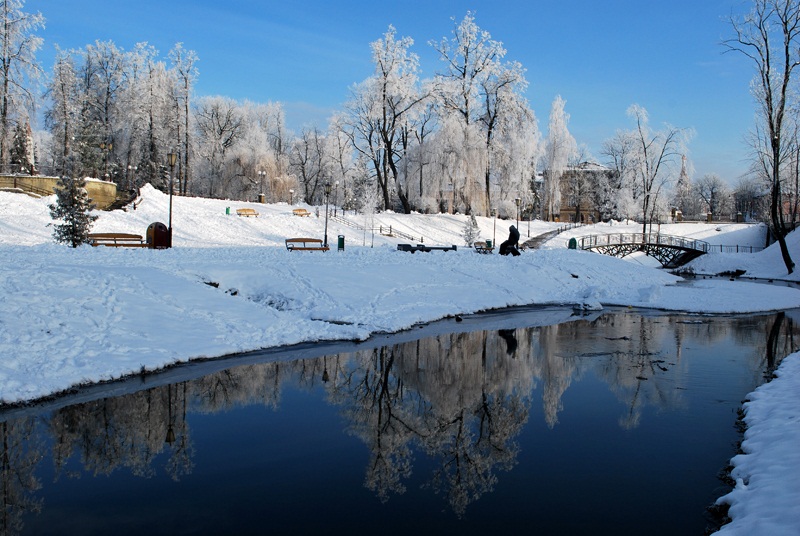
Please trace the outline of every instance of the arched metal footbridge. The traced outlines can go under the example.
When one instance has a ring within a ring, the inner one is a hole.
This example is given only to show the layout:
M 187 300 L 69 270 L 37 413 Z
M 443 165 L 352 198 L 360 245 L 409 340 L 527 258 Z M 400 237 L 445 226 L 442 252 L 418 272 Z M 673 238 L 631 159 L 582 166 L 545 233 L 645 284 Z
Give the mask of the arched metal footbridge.
M 712 247 L 706 242 L 689 238 L 655 233 L 616 233 L 614 234 L 601 234 L 575 237 L 576 247 L 580 249 L 594 251 L 608 255 L 624 257 L 635 252 L 642 252 L 656 259 L 666 268 L 676 268 L 698 257 L 711 251 Z

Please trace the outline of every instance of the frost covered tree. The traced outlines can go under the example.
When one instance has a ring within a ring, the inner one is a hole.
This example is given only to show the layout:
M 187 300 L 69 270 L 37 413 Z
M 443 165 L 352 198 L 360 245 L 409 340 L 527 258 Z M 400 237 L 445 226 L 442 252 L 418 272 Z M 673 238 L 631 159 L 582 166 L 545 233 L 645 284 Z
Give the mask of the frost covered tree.
M 327 158 L 325 137 L 316 126 L 303 129 L 300 136 L 293 145 L 290 155 L 290 168 L 298 180 L 299 185 L 303 192 L 302 199 L 309 204 L 320 204 L 324 182 L 329 179 L 329 168 L 332 163 Z
M 58 50 L 46 94 L 50 105 L 45 111 L 46 127 L 52 136 L 53 147 L 44 152 L 53 155 L 55 171 L 72 176 L 104 176 L 122 186 L 133 187 L 134 183 L 150 182 L 163 189 L 162 168 L 167 153 L 173 150 L 181 155 L 178 171 L 185 189 L 187 173 L 186 146 L 190 145 L 191 116 L 187 121 L 188 101 L 195 71 L 193 66 L 197 56 L 178 45 L 170 54 L 172 66 L 169 70 L 155 48 L 145 43 L 137 43 L 132 51 L 124 51 L 111 41 L 97 41 L 79 50 Z
M 465 222 L 463 233 L 463 237 L 467 246 L 471 246 L 480 235 L 480 229 L 477 222 L 475 215 L 471 214 Z
M 600 192 L 601 197 L 597 206 L 605 206 L 608 218 L 623 219 L 634 216 L 636 212 L 633 206 L 633 189 L 630 185 L 636 144 L 631 132 L 618 130 L 613 137 L 604 141 L 602 146 L 601 153 L 605 158 L 606 164 L 613 172 L 608 181 Z
M 731 195 L 730 190 L 727 185 L 718 175 L 712 173 L 705 175 L 697 181 L 694 189 L 697 195 L 705 204 L 709 213 L 710 213 L 718 219 L 723 213 L 731 211 Z
M 55 190 L 57 198 L 55 204 L 48 205 L 52 219 L 63 222 L 54 226 L 54 237 L 57 242 L 68 244 L 75 248 L 88 241 L 88 235 L 93 223 L 99 217 L 90 213 L 95 207 L 85 188 L 87 182 L 82 178 L 72 178 L 64 176 L 58 182 Z
M 559 94 L 554 100 L 551 107 L 544 160 L 545 168 L 543 194 L 543 208 L 545 212 L 541 217 L 554 221 L 560 213 L 562 200 L 561 181 L 570 161 L 574 158 L 577 150 L 577 145 L 575 140 L 568 130 L 569 115 L 564 110 L 566 102 Z
M 172 96 L 175 81 L 168 75 L 165 63 L 158 59 L 158 52 L 151 46 L 145 43 L 138 43 L 134 51 L 133 60 L 136 61 L 142 74 L 138 79 L 139 98 L 135 101 L 137 105 L 136 112 L 141 125 L 140 137 L 136 140 L 140 154 L 138 167 L 140 178 L 167 192 L 167 185 L 162 179 L 162 170 L 168 153 L 176 150 L 180 147 L 175 131 L 176 119 Z
M 26 173 L 31 175 L 35 175 L 35 165 L 34 144 L 32 134 L 30 127 L 27 123 L 23 124 L 18 123 L 14 128 L 10 156 L 10 161 L 12 173 Z
M 488 32 L 479 28 L 472 13 L 468 12 L 462 21 L 456 24 L 452 38 L 431 43 L 446 67 L 435 79 L 437 99 L 440 105 L 443 129 L 447 134 L 439 139 L 444 144 L 441 151 L 452 156 L 448 165 L 452 168 L 450 182 L 461 194 L 467 212 L 471 212 L 472 203 L 478 203 L 487 216 L 495 203 L 492 197 L 493 182 L 503 177 L 513 177 L 517 182 L 515 194 L 524 187 L 525 177 L 509 171 L 508 162 L 522 162 L 526 167 L 538 134 L 534 116 L 523 96 L 527 84 L 522 66 L 517 62 L 502 62 L 507 52 L 501 42 L 493 40 Z M 530 137 L 529 144 L 519 145 L 502 142 L 514 136 L 516 132 Z M 523 154 L 507 154 L 508 149 L 523 148 Z
M 768 215 L 769 203 L 769 197 L 768 193 L 763 182 L 758 176 L 752 176 L 741 177 L 737 182 L 734 188 L 733 196 L 734 200 L 734 207 L 737 212 L 742 214 L 746 221 L 757 221 L 762 219 Z
M 195 51 L 185 49 L 182 43 L 177 43 L 169 53 L 172 66 L 169 73 L 176 81 L 173 95 L 175 126 L 175 135 L 180 157 L 177 173 L 180 194 L 187 195 L 190 175 L 191 130 L 190 126 L 191 116 L 190 109 L 193 86 L 198 76 L 198 71 L 196 64 L 199 60 Z
M 126 55 L 111 41 L 102 42 L 98 41 L 83 50 L 80 77 L 82 88 L 80 107 L 80 122 L 76 135 L 80 158 L 80 169 L 76 172 L 98 178 L 107 174 L 114 175 L 114 148 L 119 149 L 116 138 L 124 123 L 120 97 L 127 83 L 126 70 Z
M 76 129 L 76 124 L 80 109 L 80 90 L 74 57 L 71 53 L 57 48 L 51 78 L 47 88 L 46 96 L 50 98 L 51 106 L 45 113 L 45 126 L 52 135 L 55 171 L 62 175 L 71 175 L 74 171 L 70 164 Z
M 330 164 L 331 179 L 340 183 L 342 190 L 342 196 L 339 204 L 344 208 L 348 207 L 353 194 L 356 171 L 352 145 L 350 139 L 344 131 L 344 117 L 340 114 L 336 114 L 331 119 L 328 126 L 325 148 Z
M 0 0 L 0 91 L 0 166 L 8 163 L 10 137 L 15 124 L 33 116 L 36 91 L 31 87 L 43 72 L 36 59 L 36 53 L 44 41 L 34 33 L 44 27 L 44 19 L 41 13 L 30 14 L 23 11 L 24 0 Z
M 789 274 L 793 273 L 795 265 L 787 246 L 785 238 L 787 231 L 784 219 L 782 190 L 784 167 L 791 151 L 792 131 L 795 127 L 793 120 L 798 104 L 794 78 L 795 70 L 800 64 L 800 3 L 796 0 L 753 0 L 753 10 L 743 17 L 729 20 L 735 36 L 723 42 L 727 50 L 741 53 L 751 61 L 756 73 L 750 88 L 759 108 L 753 141 L 755 169 L 770 186 L 770 232 L 778 241 L 783 261 Z
M 391 209 L 392 193 L 396 194 L 405 212 L 411 212 L 408 193 L 409 187 L 406 177 L 401 176 L 399 163 L 408 151 L 403 142 L 407 139 L 407 126 L 418 104 L 427 97 L 419 91 L 418 81 L 419 57 L 410 51 L 413 41 L 410 37 L 397 38 L 395 28 L 391 25 L 382 38 L 370 44 L 375 74 L 351 90 L 352 96 L 346 107 L 347 132 L 353 147 L 371 162 L 383 199 L 383 208 Z
M 232 148 L 242 135 L 244 127 L 243 117 L 240 109 L 236 102 L 231 99 L 223 97 L 205 97 L 200 99 L 196 106 L 195 113 L 195 121 L 198 131 L 198 142 L 197 151 L 198 161 L 197 179 L 203 187 L 205 195 L 212 197 L 219 195 L 226 191 L 232 180 L 231 174 L 227 173 L 226 168 L 230 163 L 228 156 Z
M 629 183 L 634 199 L 638 200 L 643 220 L 643 233 L 646 233 L 646 225 L 655 215 L 659 200 L 665 200 L 666 187 L 672 179 L 678 175 L 678 161 L 684 153 L 689 132 L 668 125 L 660 130 L 654 130 L 650 127 L 647 111 L 641 106 L 634 104 L 629 108 L 627 114 L 634 120 L 636 127 L 628 133 L 632 141 L 631 164 L 627 171 L 629 172 Z

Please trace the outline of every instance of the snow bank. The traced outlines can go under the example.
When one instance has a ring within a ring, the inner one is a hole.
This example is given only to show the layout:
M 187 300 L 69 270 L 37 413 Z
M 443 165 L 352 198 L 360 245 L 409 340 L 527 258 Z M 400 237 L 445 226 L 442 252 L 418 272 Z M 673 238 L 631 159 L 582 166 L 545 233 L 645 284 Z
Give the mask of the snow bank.
M 795 353 L 785 358 L 776 373 L 777 378 L 759 387 L 748 396 L 749 401 L 744 404 L 745 418 L 747 429 L 742 446 L 743 454 L 734 456 L 732 476 L 736 481 L 735 489 L 718 500 L 719 504 L 730 504 L 729 515 L 733 520 L 716 534 L 723 536 L 748 536 L 752 535 L 793 536 L 800 535 L 800 457 L 798 450 L 800 439 L 800 353 Z
M 184 361 L 303 342 L 340 339 L 361 340 L 375 333 L 396 331 L 449 316 L 518 305 L 570 304 L 594 311 L 610 304 L 706 313 L 740 313 L 800 307 L 800 291 L 750 283 L 709 280 L 686 285 L 664 271 L 593 253 L 557 248 L 529 251 L 516 258 L 476 254 L 465 247 L 456 252 L 409 253 L 396 251 L 396 243 L 408 240 L 357 231 L 338 221 L 329 223 L 329 237 L 348 233 L 345 251 L 302 253 L 285 251 L 283 239 L 293 236 L 322 236 L 324 218 L 294 216 L 286 203 L 267 205 L 185 197 L 174 198 L 175 248 L 168 250 L 81 247 L 76 249 L 54 244 L 47 204 L 53 201 L 0 192 L 0 290 L 4 305 L 0 313 L 0 401 L 7 403 L 36 399 L 84 383 L 107 380 Z M 100 213 L 94 231 L 144 233 L 150 222 L 167 220 L 168 196 L 147 186 L 135 210 Z M 426 243 L 458 243 L 466 217 L 450 215 L 405 215 L 379 214 L 379 225 L 425 236 Z M 491 237 L 510 223 L 478 217 L 482 236 Z M 257 209 L 259 218 L 242 218 L 228 214 L 243 206 Z M 551 231 L 553 223 L 531 222 L 532 233 Z

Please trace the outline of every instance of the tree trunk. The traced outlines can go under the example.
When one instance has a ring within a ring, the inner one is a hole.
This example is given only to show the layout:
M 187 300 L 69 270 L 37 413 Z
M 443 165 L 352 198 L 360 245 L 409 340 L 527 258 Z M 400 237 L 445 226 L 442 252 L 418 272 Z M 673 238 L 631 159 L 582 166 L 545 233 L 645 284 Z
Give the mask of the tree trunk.
M 789 253 L 789 249 L 786 245 L 786 231 L 783 222 L 783 216 L 782 212 L 779 208 L 778 201 L 780 197 L 780 183 L 777 182 L 772 185 L 772 201 L 770 209 L 770 213 L 772 221 L 772 229 L 781 251 L 781 257 L 788 273 L 794 272 L 794 261 Z

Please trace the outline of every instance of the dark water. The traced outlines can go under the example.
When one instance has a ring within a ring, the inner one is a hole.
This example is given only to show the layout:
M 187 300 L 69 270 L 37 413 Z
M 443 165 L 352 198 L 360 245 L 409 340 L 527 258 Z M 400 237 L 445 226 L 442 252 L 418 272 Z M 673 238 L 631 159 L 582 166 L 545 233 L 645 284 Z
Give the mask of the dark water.
M 559 310 L 493 315 L 440 324 L 418 341 L 414 332 L 384 339 L 387 345 L 337 345 L 329 356 L 298 358 L 272 353 L 229 363 L 237 366 L 201 375 L 197 367 L 171 374 L 179 381 L 150 388 L 134 381 L 123 388 L 128 393 L 114 398 L 99 388 L 73 406 L 62 400 L 47 407 L 2 413 L 2 534 L 482 534 L 701 535 L 710 523 L 706 509 L 726 489 L 718 474 L 735 452 L 739 434 L 734 424 L 743 399 L 796 347 L 792 314 L 721 317 L 641 314 L 633 311 L 606 312 L 579 319 Z

